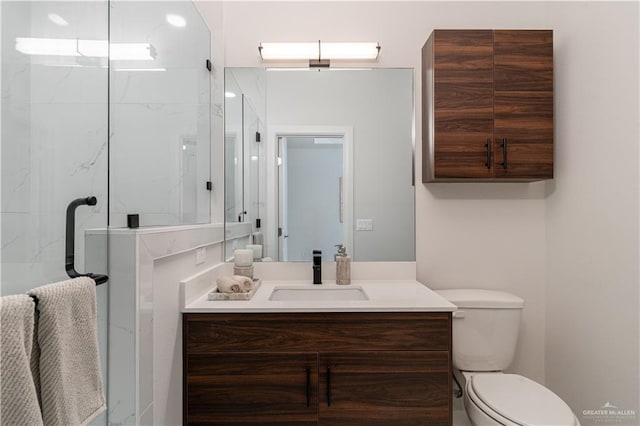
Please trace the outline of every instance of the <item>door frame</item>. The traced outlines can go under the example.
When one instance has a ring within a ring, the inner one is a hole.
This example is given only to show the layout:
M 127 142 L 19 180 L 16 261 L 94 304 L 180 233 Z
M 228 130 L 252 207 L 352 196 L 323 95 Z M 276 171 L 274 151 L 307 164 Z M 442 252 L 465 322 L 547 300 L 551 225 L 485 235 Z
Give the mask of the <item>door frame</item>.
M 279 225 L 279 196 L 278 137 L 305 136 L 339 136 L 343 138 L 343 200 L 349 201 L 344 203 L 343 216 L 343 242 L 349 254 L 353 255 L 354 198 L 353 183 L 353 126 L 341 126 L 307 125 L 303 126 L 293 125 L 270 125 L 267 134 L 267 168 L 271 167 L 273 172 L 267 171 L 267 190 L 266 199 L 269 204 L 267 208 L 268 216 L 265 224 L 268 231 L 265 237 L 268 252 L 279 255 L 280 247 L 277 229 Z M 311 252 L 308 258 L 311 262 Z

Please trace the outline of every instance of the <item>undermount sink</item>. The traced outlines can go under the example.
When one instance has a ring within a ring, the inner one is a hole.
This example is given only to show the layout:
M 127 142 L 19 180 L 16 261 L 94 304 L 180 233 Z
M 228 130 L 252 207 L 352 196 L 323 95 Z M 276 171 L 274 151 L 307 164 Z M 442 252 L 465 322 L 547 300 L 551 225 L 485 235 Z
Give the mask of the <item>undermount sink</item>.
M 302 286 L 284 286 L 274 288 L 269 298 L 270 301 L 358 301 L 369 300 L 362 287 L 349 285 L 344 287 L 341 286 L 317 285 L 310 284 Z

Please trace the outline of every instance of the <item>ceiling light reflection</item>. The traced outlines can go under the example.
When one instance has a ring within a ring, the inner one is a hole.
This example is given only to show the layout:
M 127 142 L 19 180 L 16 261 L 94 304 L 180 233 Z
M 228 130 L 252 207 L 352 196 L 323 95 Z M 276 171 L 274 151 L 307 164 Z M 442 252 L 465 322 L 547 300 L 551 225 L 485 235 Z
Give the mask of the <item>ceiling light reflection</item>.
M 157 54 L 153 45 L 146 43 L 112 43 L 110 46 L 106 40 L 59 39 L 47 38 L 29 38 L 17 37 L 15 44 L 16 50 L 24 54 L 29 55 L 66 56 L 76 57 L 80 56 L 91 57 L 108 57 L 112 60 L 155 60 Z
M 167 22 L 172 26 L 181 28 L 186 26 L 186 20 L 182 16 L 175 14 L 167 14 L 166 17 Z
M 49 14 L 48 15 L 48 19 L 55 24 L 59 26 L 63 26 L 65 27 L 69 25 L 67 21 L 59 15 L 55 13 L 51 13 Z

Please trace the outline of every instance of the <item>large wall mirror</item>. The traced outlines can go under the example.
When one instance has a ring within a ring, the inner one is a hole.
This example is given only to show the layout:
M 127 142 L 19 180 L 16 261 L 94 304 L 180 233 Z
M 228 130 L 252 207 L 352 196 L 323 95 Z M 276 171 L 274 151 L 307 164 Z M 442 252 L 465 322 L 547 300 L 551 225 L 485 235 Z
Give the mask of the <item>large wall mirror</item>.
M 323 261 L 334 261 L 335 245 L 344 244 L 354 261 L 415 261 L 415 232 L 413 170 L 413 124 L 414 110 L 413 69 L 307 70 L 240 68 L 227 68 L 225 72 L 225 201 L 226 257 L 230 260 L 234 249 L 252 245 L 257 258 L 275 261 L 310 261 L 313 249 L 322 249 Z

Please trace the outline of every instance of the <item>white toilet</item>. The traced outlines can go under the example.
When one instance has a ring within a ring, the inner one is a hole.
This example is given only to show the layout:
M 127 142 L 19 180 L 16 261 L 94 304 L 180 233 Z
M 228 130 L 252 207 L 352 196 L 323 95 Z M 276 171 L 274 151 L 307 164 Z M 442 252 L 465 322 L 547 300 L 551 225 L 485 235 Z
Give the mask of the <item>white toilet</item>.
M 462 379 L 464 392 L 464 405 L 468 416 L 474 426 L 496 425 L 517 426 L 579 426 L 578 420 L 566 403 L 551 391 L 534 381 L 522 376 L 501 372 L 512 363 L 517 341 L 521 312 L 524 306 L 524 301 L 515 295 L 498 291 L 457 289 L 436 291 L 442 296 L 458 307 L 458 311 L 453 314 L 453 338 L 452 347 L 453 367 L 460 372 L 456 376 Z

